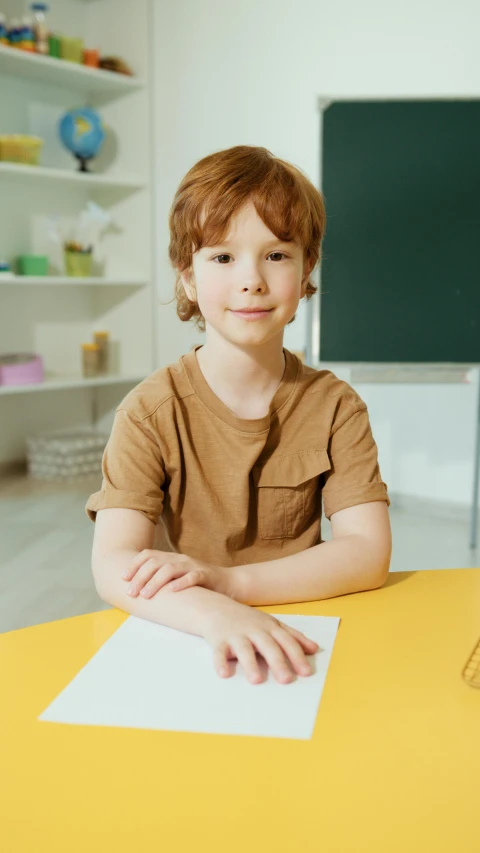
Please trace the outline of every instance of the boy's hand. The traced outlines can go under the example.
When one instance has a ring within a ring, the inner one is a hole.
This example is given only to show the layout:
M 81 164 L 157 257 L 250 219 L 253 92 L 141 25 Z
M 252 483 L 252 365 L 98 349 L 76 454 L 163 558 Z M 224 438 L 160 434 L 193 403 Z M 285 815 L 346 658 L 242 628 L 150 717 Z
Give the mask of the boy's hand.
M 232 570 L 209 564 L 180 553 L 146 549 L 137 554 L 132 562 L 131 567 L 123 573 L 122 578 L 128 581 L 133 580 L 127 591 L 130 595 L 135 596 L 139 593 L 146 598 L 152 597 L 161 587 L 165 586 L 174 591 L 197 585 L 205 587 L 233 598 L 235 593 L 234 586 L 234 574 Z
M 225 599 L 215 613 L 209 616 L 208 622 L 203 631 L 204 638 L 214 651 L 214 666 L 220 678 L 231 676 L 228 660 L 237 659 L 245 671 L 248 680 L 252 683 L 259 683 L 264 681 L 256 653 L 260 653 L 272 670 L 274 676 L 279 683 L 286 683 L 294 680 L 295 674 L 310 675 L 313 671 L 306 657 L 322 650 L 317 643 L 309 639 L 301 632 L 281 622 L 272 615 L 232 600 Z

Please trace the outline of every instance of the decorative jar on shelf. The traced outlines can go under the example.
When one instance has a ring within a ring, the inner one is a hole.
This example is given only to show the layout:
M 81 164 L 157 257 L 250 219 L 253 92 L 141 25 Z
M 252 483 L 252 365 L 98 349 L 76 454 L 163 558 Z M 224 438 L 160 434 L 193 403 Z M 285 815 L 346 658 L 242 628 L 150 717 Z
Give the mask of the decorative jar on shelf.
M 96 343 L 82 343 L 82 373 L 84 378 L 94 377 L 99 375 L 100 355 L 100 345 Z
M 75 247 L 75 244 L 66 244 L 64 251 L 65 267 L 67 275 L 73 277 L 91 277 L 92 273 L 92 251 L 91 247 L 85 250 Z
M 98 331 L 94 333 L 94 342 L 99 346 L 98 365 L 98 374 L 104 374 L 108 373 L 110 368 L 109 357 L 109 331 Z

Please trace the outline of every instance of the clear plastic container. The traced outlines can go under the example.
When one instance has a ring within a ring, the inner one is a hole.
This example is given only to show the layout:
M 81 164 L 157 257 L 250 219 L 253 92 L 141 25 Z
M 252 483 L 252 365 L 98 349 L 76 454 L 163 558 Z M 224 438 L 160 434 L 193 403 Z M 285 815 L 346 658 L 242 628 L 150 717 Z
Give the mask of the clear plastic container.
M 8 35 L 8 31 L 6 23 L 6 17 L 4 13 L 0 12 L 0 44 L 8 45 L 9 43 Z
M 99 352 L 98 370 L 99 374 L 104 374 L 108 373 L 110 368 L 109 359 L 109 331 L 98 331 L 94 333 L 94 342 L 100 347 Z
M 48 55 L 49 51 L 49 44 L 48 40 L 49 34 L 45 14 L 49 8 L 46 3 L 39 2 L 31 3 L 31 10 L 33 14 L 33 26 L 35 38 L 35 49 L 37 53 Z
M 100 344 L 92 343 L 81 343 L 82 355 L 82 375 L 86 378 L 96 377 L 99 373 L 100 357 Z
M 35 52 L 36 49 L 35 44 L 35 37 L 32 19 L 29 15 L 24 15 L 21 20 L 21 27 L 19 47 L 23 50 L 29 52 Z
M 13 17 L 10 21 L 8 28 L 8 37 L 9 45 L 12 47 L 18 48 L 20 39 L 20 19 Z
M 60 482 L 73 482 L 80 478 L 93 475 L 101 476 L 101 465 L 104 451 L 109 435 L 87 427 L 76 427 L 42 433 L 26 438 L 28 476 L 33 479 Z

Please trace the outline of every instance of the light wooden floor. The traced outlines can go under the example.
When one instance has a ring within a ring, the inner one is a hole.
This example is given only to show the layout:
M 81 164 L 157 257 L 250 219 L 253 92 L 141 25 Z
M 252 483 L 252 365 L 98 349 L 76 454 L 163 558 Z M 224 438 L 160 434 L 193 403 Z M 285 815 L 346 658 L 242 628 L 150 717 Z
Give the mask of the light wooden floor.
M 109 608 L 97 595 L 91 575 L 90 560 L 94 526 L 83 510 L 90 494 L 100 488 L 101 480 L 96 476 L 66 486 L 30 480 L 26 475 L 2 476 L 0 487 L 0 633 L 41 623 Z M 393 537 L 392 571 L 479 567 L 480 562 L 479 550 L 473 551 L 468 547 L 468 524 L 412 514 L 390 506 Z M 331 539 L 330 523 L 322 519 L 322 539 Z

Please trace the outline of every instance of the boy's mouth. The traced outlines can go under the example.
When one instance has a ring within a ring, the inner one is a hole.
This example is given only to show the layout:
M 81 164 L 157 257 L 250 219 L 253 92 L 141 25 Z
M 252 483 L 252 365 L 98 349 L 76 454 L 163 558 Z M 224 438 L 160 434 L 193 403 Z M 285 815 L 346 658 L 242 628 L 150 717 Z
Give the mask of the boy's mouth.
M 265 315 L 270 313 L 274 309 L 239 309 L 237 310 L 231 309 L 232 313 L 248 317 L 253 317 Z

